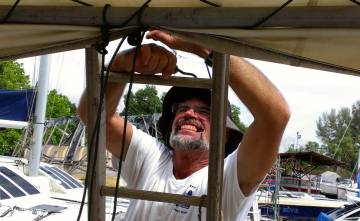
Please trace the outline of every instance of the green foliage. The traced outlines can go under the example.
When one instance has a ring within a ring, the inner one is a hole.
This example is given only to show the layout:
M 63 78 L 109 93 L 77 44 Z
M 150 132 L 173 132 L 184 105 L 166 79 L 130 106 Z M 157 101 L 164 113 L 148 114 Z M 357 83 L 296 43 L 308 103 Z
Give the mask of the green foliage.
M 75 104 L 71 103 L 69 99 L 65 96 L 60 94 L 54 89 L 49 92 L 48 97 L 47 107 L 46 118 L 55 118 L 74 115 L 76 112 L 76 108 Z
M 240 131 L 245 132 L 247 129 L 246 125 L 242 122 L 241 123 L 240 117 L 240 113 L 241 115 L 240 109 L 239 107 L 235 105 L 231 105 L 231 110 L 232 118 L 234 122 L 240 130 Z
M 358 149 L 360 148 L 360 100 L 359 100 L 352 105 L 352 120 L 350 125 L 350 129 L 351 135 L 352 136 L 355 147 Z
M 14 148 L 15 148 L 21 137 L 21 133 L 20 130 L 12 129 L 5 129 L 0 131 L 0 155 L 11 155 Z
M 296 149 L 294 144 L 291 144 L 288 148 L 286 152 L 291 152 L 291 153 L 295 152 L 299 152 L 297 148 Z
M 48 97 L 47 105 L 46 118 L 48 119 L 52 118 L 56 118 L 68 116 L 72 116 L 76 114 L 76 108 L 75 104 L 71 103 L 69 99 L 65 96 L 60 94 L 54 89 L 49 92 Z M 75 131 L 76 127 L 75 123 L 70 123 L 67 129 L 65 125 L 58 126 L 58 129 L 54 131 L 54 132 L 51 136 L 51 141 L 50 143 L 55 145 L 59 145 L 61 138 L 63 135 L 62 131 L 66 130 L 67 133 L 71 134 Z M 50 135 L 51 131 L 52 130 L 48 130 L 44 137 L 45 142 L 46 141 Z
M 309 151 L 307 150 L 306 149 L 306 148 L 302 146 L 297 147 L 296 148 L 294 144 L 291 144 L 288 148 L 286 152 L 292 153 L 296 152 L 300 152 Z
M 359 136 L 360 130 L 360 101 L 353 104 L 352 109 L 343 107 L 338 110 L 333 109 L 328 113 L 323 113 L 319 118 L 317 122 L 317 129 L 316 133 L 322 142 L 326 147 L 326 151 L 337 159 L 349 164 L 351 169 L 355 166 L 358 153 L 358 149 L 360 146 Z
M 308 141 L 308 142 L 305 146 L 305 150 L 308 151 L 319 152 L 320 145 L 318 145 L 320 144 L 314 141 Z
M 9 60 L 7 61 L 0 61 L 0 88 L 3 89 L 28 89 L 30 88 L 29 77 L 25 75 L 24 68 L 23 70 L 22 64 L 17 63 L 16 61 Z
M 6 61 L 0 61 L 0 89 L 9 89 L 13 90 L 28 89 L 30 88 L 29 77 L 25 76 L 23 67 L 22 69 L 22 64 L 16 63 L 18 62 L 11 60 Z M 0 155 L 8 155 L 12 153 L 12 151 L 16 146 L 21 136 L 21 130 L 11 129 L 0 130 Z
M 158 93 L 155 87 L 155 86 L 146 85 L 146 87 L 137 91 L 134 95 L 133 93 L 130 94 L 128 110 L 128 115 L 134 115 L 149 114 L 160 113 L 162 110 L 162 104 L 160 99 L 157 94 Z M 121 113 L 123 116 L 125 112 L 125 108 Z M 125 96 L 124 104 L 126 101 L 127 96 Z

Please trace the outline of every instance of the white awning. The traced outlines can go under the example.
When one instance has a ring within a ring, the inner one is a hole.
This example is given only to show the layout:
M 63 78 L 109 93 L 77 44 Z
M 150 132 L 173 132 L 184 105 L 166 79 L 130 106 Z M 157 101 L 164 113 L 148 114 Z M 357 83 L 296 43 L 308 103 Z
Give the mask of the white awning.
M 264 19 L 282 5 L 284 1 L 271 0 L 253 1 L 223 0 L 211 1 L 222 7 L 214 7 L 198 0 L 174 0 L 170 1 L 160 0 L 153 0 L 142 12 L 141 19 L 135 18 L 123 27 L 111 29 L 111 39 L 115 39 L 125 35 L 140 24 L 162 28 L 187 37 L 193 41 L 216 50 L 255 59 L 269 61 L 296 66 L 346 73 L 360 76 L 360 49 L 360 5 L 355 2 L 340 0 L 300 0 L 294 1 L 282 9 L 272 17 Z M 93 6 L 89 7 L 67 0 L 57 1 L 45 0 L 22 0 L 4 23 L 0 25 L 0 59 L 24 57 L 81 48 L 95 43 L 101 37 L 100 25 L 104 23 L 102 15 L 104 5 L 108 3 L 112 6 L 107 9 L 106 19 L 109 24 L 120 26 L 133 12 L 145 2 L 140 0 L 118 1 L 83 1 Z M 4 17 L 8 12 L 13 2 L 0 0 L 0 14 Z M 262 23 L 258 26 L 253 26 L 257 23 Z

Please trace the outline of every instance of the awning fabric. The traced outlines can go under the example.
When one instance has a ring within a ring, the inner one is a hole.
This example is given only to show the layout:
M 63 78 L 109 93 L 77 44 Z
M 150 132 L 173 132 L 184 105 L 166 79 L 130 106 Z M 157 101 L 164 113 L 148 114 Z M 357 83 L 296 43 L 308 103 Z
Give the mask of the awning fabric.
M 357 23 L 345 22 L 341 23 L 342 10 L 337 13 L 330 10 L 333 14 L 322 14 L 309 16 L 314 23 L 314 27 L 307 23 L 306 13 L 291 25 L 292 19 L 286 27 L 271 26 L 271 21 L 267 26 L 254 29 L 241 28 L 205 27 L 183 27 L 161 26 L 161 28 L 186 37 L 193 41 L 215 50 L 251 58 L 296 66 L 312 68 L 356 75 L 360 76 L 360 63 L 358 59 L 360 55 L 360 29 Z M 17 58 L 86 47 L 96 42 L 100 37 L 100 28 L 93 25 L 59 25 L 55 19 L 53 24 L 45 19 L 43 24 L 31 24 L 31 19 L 38 21 L 35 15 L 29 18 L 27 23 L 20 23 L 10 19 L 20 16 L 26 17 L 18 7 L 31 6 L 45 7 L 50 6 L 63 7 L 67 6 L 69 11 L 76 7 L 89 7 L 69 0 L 54 1 L 50 0 L 23 0 L 15 9 L 8 19 L 0 25 L 0 59 Z M 298 0 L 290 3 L 286 8 L 301 8 L 305 10 L 319 7 L 331 9 L 338 7 L 343 7 L 360 10 L 360 5 L 351 1 L 339 0 Z M 222 7 L 235 8 L 254 8 L 279 7 L 286 1 L 271 0 L 247 1 L 231 0 L 217 0 L 212 2 Z M 154 0 L 149 3 L 149 8 L 163 7 L 164 11 L 174 8 L 214 7 L 197 0 Z M 94 7 L 102 7 L 106 4 L 110 4 L 114 8 L 140 7 L 145 1 L 136 0 L 110 1 L 95 0 L 93 1 L 81 1 Z M 120 29 L 112 29 L 111 39 L 115 39 L 127 34 L 135 26 L 127 26 Z M 0 0 L 0 11 L 3 18 L 15 1 Z M 339 17 L 339 24 L 333 26 L 327 25 L 321 28 L 321 24 L 335 15 Z M 221 14 L 209 14 L 209 23 L 221 18 Z M 302 27 L 296 27 L 300 20 L 306 25 Z M 249 14 L 246 18 L 253 19 L 253 15 Z M 88 16 L 90 21 L 95 18 Z M 148 21 L 145 16 L 144 21 Z
M 30 116 L 34 109 L 34 90 L 8 90 L 0 89 L 0 120 L 23 121 L 28 121 Z

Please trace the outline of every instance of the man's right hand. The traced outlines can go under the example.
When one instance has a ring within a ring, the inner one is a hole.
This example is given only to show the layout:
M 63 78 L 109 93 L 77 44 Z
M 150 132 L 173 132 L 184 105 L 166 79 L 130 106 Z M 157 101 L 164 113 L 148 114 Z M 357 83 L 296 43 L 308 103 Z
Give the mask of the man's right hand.
M 135 66 L 135 72 L 148 75 L 152 75 L 158 73 L 162 73 L 163 78 L 167 78 L 176 72 L 176 64 L 177 60 L 174 54 L 163 47 L 159 46 L 155 44 L 146 44 L 142 45 L 140 50 L 136 57 Z M 122 52 L 118 54 L 111 68 L 111 71 L 118 72 L 131 72 L 134 59 L 136 47 Z

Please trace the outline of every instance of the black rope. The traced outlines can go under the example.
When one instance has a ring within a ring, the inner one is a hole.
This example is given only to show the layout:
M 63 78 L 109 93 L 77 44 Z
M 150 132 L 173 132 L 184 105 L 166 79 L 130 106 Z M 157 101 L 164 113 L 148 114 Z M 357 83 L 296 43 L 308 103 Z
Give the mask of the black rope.
M 278 8 L 276 9 L 268 15 L 265 17 L 261 19 L 253 25 L 249 27 L 246 28 L 251 29 L 252 29 L 260 26 L 274 16 L 289 4 L 294 0 L 288 0 Z
M 349 0 L 352 2 L 355 4 L 356 4 L 360 6 L 360 2 L 356 0 Z
M 176 66 L 176 70 L 175 68 L 176 72 L 178 72 L 184 75 L 191 76 L 195 78 L 196 78 L 198 77 L 194 74 L 189 72 L 186 72 L 177 67 Z
M 100 119 L 101 109 L 103 102 L 106 89 L 106 86 L 108 81 L 109 71 L 110 73 L 109 67 L 106 71 L 105 75 L 101 76 L 101 84 L 100 93 L 101 93 L 100 97 L 100 101 L 99 108 L 97 114 L 97 119 L 94 130 L 93 134 L 97 133 L 98 136 L 98 134 L 100 123 Z M 83 205 L 85 200 L 86 190 L 88 186 L 87 183 L 89 179 L 89 174 L 87 169 L 87 171 L 85 180 L 83 196 L 80 209 L 79 211 L 79 215 L 81 214 Z M 125 36 L 119 43 L 110 61 L 109 66 L 110 67 L 111 67 L 114 61 L 116 56 L 122 45 L 125 40 Z M 95 136 L 91 136 L 90 146 L 92 146 L 93 141 Z M 95 147 L 95 157 L 97 154 L 98 146 L 98 142 Z M 105 62 L 103 58 L 102 63 L 102 72 L 100 73 L 103 73 L 104 68 L 104 64 Z M 94 159 L 93 170 L 93 172 L 96 164 L 96 158 Z M 91 174 L 91 176 L 90 180 L 93 180 L 95 174 Z M 80 217 L 79 216 L 78 219 L 77 219 L 78 221 Z M 88 157 L 91 158 L 91 156 Z
M 96 44 L 96 48 L 99 53 L 103 55 L 102 58 L 101 78 L 100 93 L 100 103 L 98 108 L 96 121 L 94 129 L 92 136 L 90 140 L 90 146 L 92 146 L 95 138 L 95 149 L 94 154 L 97 155 L 98 149 L 99 144 L 98 143 L 101 111 L 102 107 L 108 79 L 109 73 L 110 70 L 108 68 L 104 77 L 105 63 L 105 54 L 107 54 L 106 46 L 108 45 L 109 41 L 109 32 L 110 28 L 115 27 L 110 25 L 107 21 L 106 16 L 108 8 L 112 6 L 108 4 L 104 6 L 102 15 L 103 23 L 101 27 L 101 34 L 102 32 L 101 40 Z M 80 220 L 83 208 L 85 201 L 86 191 L 88 186 L 89 178 L 89 170 L 87 169 L 86 173 L 86 177 L 85 179 L 83 196 L 77 220 Z M 122 26 L 124 26 L 134 18 L 138 13 L 142 13 L 142 11 L 147 5 L 151 0 L 148 0 L 145 4 L 140 7 L 128 20 L 124 22 Z M 113 62 L 115 59 L 116 55 L 119 50 L 125 39 L 124 37 L 120 42 L 112 57 L 108 67 L 111 67 Z M 89 179 L 92 185 L 94 178 L 94 172 Z M 93 167 L 93 171 L 95 170 L 96 162 L 96 156 L 93 161 L 94 161 Z M 91 195 L 90 193 L 89 202 L 89 207 L 92 200 L 90 200 Z M 113 219 L 116 212 L 116 205 L 115 207 L 115 212 L 113 215 Z M 117 196 L 115 194 L 115 200 L 117 200 Z M 93 158 L 90 154 L 89 159 Z
M 222 6 L 215 3 L 211 2 L 207 0 L 199 0 L 202 2 L 211 6 L 216 7 L 220 7 Z
M 112 25 L 108 23 L 108 26 L 112 28 L 122 28 L 126 26 L 128 24 L 136 17 L 138 18 L 138 23 L 142 22 L 141 21 L 141 16 L 143 12 L 143 11 L 148 5 L 152 0 L 148 0 L 140 7 L 126 20 L 121 24 L 119 25 Z M 140 24 L 143 28 L 144 26 Z
M 206 63 L 205 66 L 206 67 L 209 78 L 209 79 L 213 79 L 212 78 L 209 67 Z
M 200 199 L 198 207 L 198 220 L 201 221 L 202 217 L 202 210 L 201 210 L 203 206 L 204 202 L 206 198 L 206 195 L 202 195 L 200 198 Z
M 95 139 L 95 146 L 94 155 L 90 154 L 93 152 L 89 151 L 88 156 L 89 160 L 93 161 L 92 172 L 90 179 L 90 183 L 92 187 L 93 183 L 94 177 L 94 172 L 96 167 L 97 159 L 96 157 L 98 152 L 99 146 L 99 137 L 101 116 L 101 112 L 106 89 L 107 82 L 108 80 L 109 70 L 105 71 L 105 55 L 109 52 L 107 52 L 106 48 L 109 42 L 109 29 L 105 17 L 106 11 L 109 5 L 105 5 L 103 9 L 103 25 L 101 28 L 101 40 L 97 42 L 95 47 L 98 52 L 102 55 L 102 61 L 100 79 L 100 100 L 94 129 L 89 143 L 92 148 Z M 89 175 L 90 170 L 87 168 L 82 199 L 79 211 L 77 220 L 80 220 L 85 202 L 86 192 L 89 182 Z M 92 193 L 89 196 L 89 208 L 92 203 Z M 124 37 L 117 48 L 120 48 L 125 39 Z M 111 62 L 113 62 L 115 56 L 116 56 L 118 49 L 113 55 Z
M 20 0 L 16 0 L 16 1 L 12 6 L 8 12 L 2 20 L 1 23 L 6 23 L 8 19 L 11 15 L 17 6 L 19 4 Z
M 90 7 L 94 6 L 90 4 L 79 0 L 70 0 L 76 3 L 78 3 L 84 6 Z
M 115 187 L 114 204 L 113 206 L 112 221 L 114 221 L 117 207 L 117 200 L 118 196 L 119 184 L 122 167 L 122 161 L 124 157 L 124 153 L 126 137 L 127 124 L 128 120 L 128 110 L 131 93 L 134 79 L 135 71 L 136 60 L 141 47 L 141 43 L 145 34 L 145 31 L 143 31 L 140 38 L 138 43 L 135 49 L 132 65 L 130 81 L 127 95 L 125 103 L 124 118 L 124 126 L 122 136 L 121 150 L 120 153 L 118 167 L 116 183 Z
M 93 161 L 93 165 L 92 169 L 94 169 L 96 164 L 96 157 L 98 145 L 99 136 L 100 120 L 101 109 L 103 101 L 100 99 L 99 107 L 98 107 L 96 120 L 92 135 L 90 139 L 89 146 L 92 148 L 95 140 L 95 146 L 94 155 L 90 154 L 93 152 L 89 151 L 88 152 L 88 159 L 89 161 Z M 89 177 L 90 170 L 87 168 L 85 180 L 84 187 L 83 195 L 79 211 L 77 219 L 77 221 L 79 221 L 81 217 L 83 208 L 85 201 L 86 191 L 88 187 Z M 90 182 L 92 185 L 93 181 L 94 173 L 92 173 L 91 176 Z M 91 193 L 89 196 L 89 200 L 88 204 L 89 208 L 91 204 Z M 102 87 L 103 89 L 102 85 L 100 88 L 100 96 L 103 94 Z M 104 72 L 102 70 L 101 72 L 101 77 L 99 78 L 103 79 Z M 90 88 L 86 89 L 89 90 L 89 89 Z
M 106 49 L 109 43 L 109 28 L 110 30 L 109 24 L 107 21 L 106 15 L 107 13 L 108 8 L 111 7 L 109 4 L 106 4 L 103 9 L 102 14 L 102 23 L 103 23 L 101 27 L 101 40 L 96 43 L 96 50 L 101 54 L 106 54 L 108 53 Z

